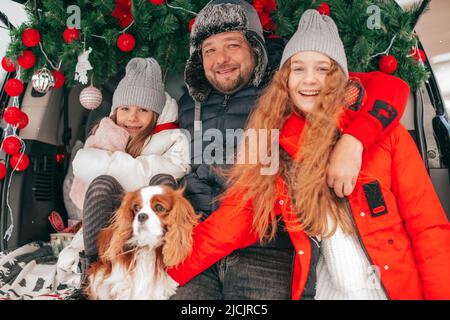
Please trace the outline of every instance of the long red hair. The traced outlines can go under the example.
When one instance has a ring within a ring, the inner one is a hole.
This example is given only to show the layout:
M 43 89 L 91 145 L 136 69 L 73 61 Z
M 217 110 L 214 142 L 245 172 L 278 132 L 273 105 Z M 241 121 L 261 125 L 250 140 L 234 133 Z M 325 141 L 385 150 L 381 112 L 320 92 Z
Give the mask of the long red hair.
M 277 129 L 281 130 L 287 118 L 294 112 L 304 116 L 307 123 L 298 142 L 300 147 L 296 158 L 303 161 L 293 161 L 284 150 L 280 150 L 279 173 L 283 177 L 292 200 L 293 209 L 297 212 L 301 227 L 308 235 L 325 237 L 333 234 L 339 224 L 345 233 L 352 233 L 353 226 L 344 206 L 327 186 L 326 177 L 329 157 L 337 138 L 337 122 L 341 113 L 348 81 L 338 65 L 333 61 L 331 68 L 326 77 L 325 86 L 320 95 L 313 112 L 302 114 L 295 106 L 289 96 L 288 83 L 290 68 L 290 58 L 281 69 L 276 72 L 271 82 L 257 101 L 249 119 L 246 130 L 250 129 L 255 130 L 268 129 L 268 140 L 264 142 L 267 147 L 267 156 L 271 155 L 271 129 Z M 225 196 L 231 196 L 240 199 L 240 210 L 250 202 L 254 211 L 253 228 L 258 233 L 261 242 L 269 241 L 273 239 L 276 233 L 278 220 L 273 209 L 277 198 L 276 185 L 277 175 L 261 175 L 261 169 L 265 167 L 258 158 L 257 164 L 236 164 L 227 172 L 229 188 Z M 244 140 L 239 151 L 249 157 L 249 141 Z M 327 215 L 333 224 L 329 227 Z M 258 150 L 260 145 L 263 141 L 258 141 Z

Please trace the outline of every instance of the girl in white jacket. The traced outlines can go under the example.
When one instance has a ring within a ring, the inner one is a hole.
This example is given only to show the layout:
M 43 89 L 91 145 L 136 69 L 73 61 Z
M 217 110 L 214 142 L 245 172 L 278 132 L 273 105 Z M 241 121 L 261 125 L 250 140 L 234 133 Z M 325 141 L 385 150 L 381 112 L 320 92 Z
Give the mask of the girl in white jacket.
M 178 107 L 176 101 L 165 92 L 160 67 L 154 59 L 134 58 L 127 64 L 125 76 L 120 82 L 114 94 L 110 117 L 103 118 L 86 141 L 84 148 L 78 151 L 73 162 L 74 181 L 70 195 L 75 204 L 83 209 L 83 236 L 85 255 L 80 255 L 83 269 L 98 257 L 96 241 L 99 230 L 107 225 L 113 212 L 119 207 L 123 191 L 132 191 L 148 185 L 150 181 L 155 175 L 166 174 L 176 179 L 181 178 L 190 171 L 189 140 L 176 126 Z

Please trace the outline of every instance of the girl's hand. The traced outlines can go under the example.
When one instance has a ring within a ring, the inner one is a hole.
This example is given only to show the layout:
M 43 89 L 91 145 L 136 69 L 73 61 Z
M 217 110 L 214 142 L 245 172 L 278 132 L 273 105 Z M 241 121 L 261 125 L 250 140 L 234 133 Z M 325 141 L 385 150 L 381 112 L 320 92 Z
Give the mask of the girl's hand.
M 348 134 L 344 134 L 337 142 L 331 154 L 327 174 L 327 183 L 329 187 L 334 189 L 334 191 L 338 197 L 342 198 L 345 196 L 349 196 L 354 190 L 359 172 L 361 168 L 363 147 L 362 143 L 354 137 Z

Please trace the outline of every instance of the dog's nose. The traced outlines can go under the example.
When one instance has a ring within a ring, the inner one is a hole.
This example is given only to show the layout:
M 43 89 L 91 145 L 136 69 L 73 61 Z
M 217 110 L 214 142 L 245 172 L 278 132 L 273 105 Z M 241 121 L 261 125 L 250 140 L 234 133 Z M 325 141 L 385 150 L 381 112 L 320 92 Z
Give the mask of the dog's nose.
M 145 213 L 140 213 L 137 218 L 139 219 L 137 220 L 141 223 L 145 222 L 148 218 L 148 215 Z

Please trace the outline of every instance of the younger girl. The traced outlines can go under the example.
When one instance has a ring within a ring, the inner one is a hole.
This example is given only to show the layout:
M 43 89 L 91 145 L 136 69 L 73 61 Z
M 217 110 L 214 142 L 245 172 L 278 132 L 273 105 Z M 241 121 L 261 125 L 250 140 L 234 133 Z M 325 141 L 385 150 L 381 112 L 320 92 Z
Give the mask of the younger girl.
M 160 67 L 154 59 L 134 58 L 127 64 L 125 76 L 120 82 L 114 93 L 110 117 L 102 119 L 95 131 L 87 140 L 84 148 L 78 151 L 73 162 L 74 182 L 70 195 L 75 204 L 83 209 L 83 233 L 85 256 L 81 265 L 89 264 L 97 258 L 97 237 L 99 230 L 107 225 L 113 212 L 119 207 L 122 192 L 135 190 L 148 185 L 152 178 L 160 174 L 167 174 L 177 179 L 182 177 L 189 172 L 189 143 L 185 135 L 176 126 L 178 107 L 176 101 L 165 92 Z
M 259 100 L 248 122 L 247 129 L 280 129 L 280 172 L 275 176 L 261 175 L 262 164 L 235 165 L 231 173 L 231 185 L 219 209 L 195 228 L 193 253 L 184 262 L 168 272 L 181 286 L 223 257 L 258 240 L 265 241 L 275 237 L 278 219 L 283 219 L 296 252 L 293 269 L 292 299 L 450 299 L 450 225 L 437 197 L 417 149 L 407 130 L 400 123 L 363 154 L 362 167 L 353 194 L 341 200 L 327 187 L 326 174 L 329 157 L 339 132 L 338 128 L 344 127 L 349 114 L 345 98 L 355 85 L 349 78 L 344 48 L 336 26 L 331 18 L 314 10 L 307 10 L 302 17 L 297 31 L 286 46 L 280 66 L 271 83 Z M 371 114 L 384 124 L 395 107 L 380 100 L 375 102 Z M 382 84 L 385 90 L 396 90 L 400 88 Z M 268 142 L 267 155 L 272 150 Z

